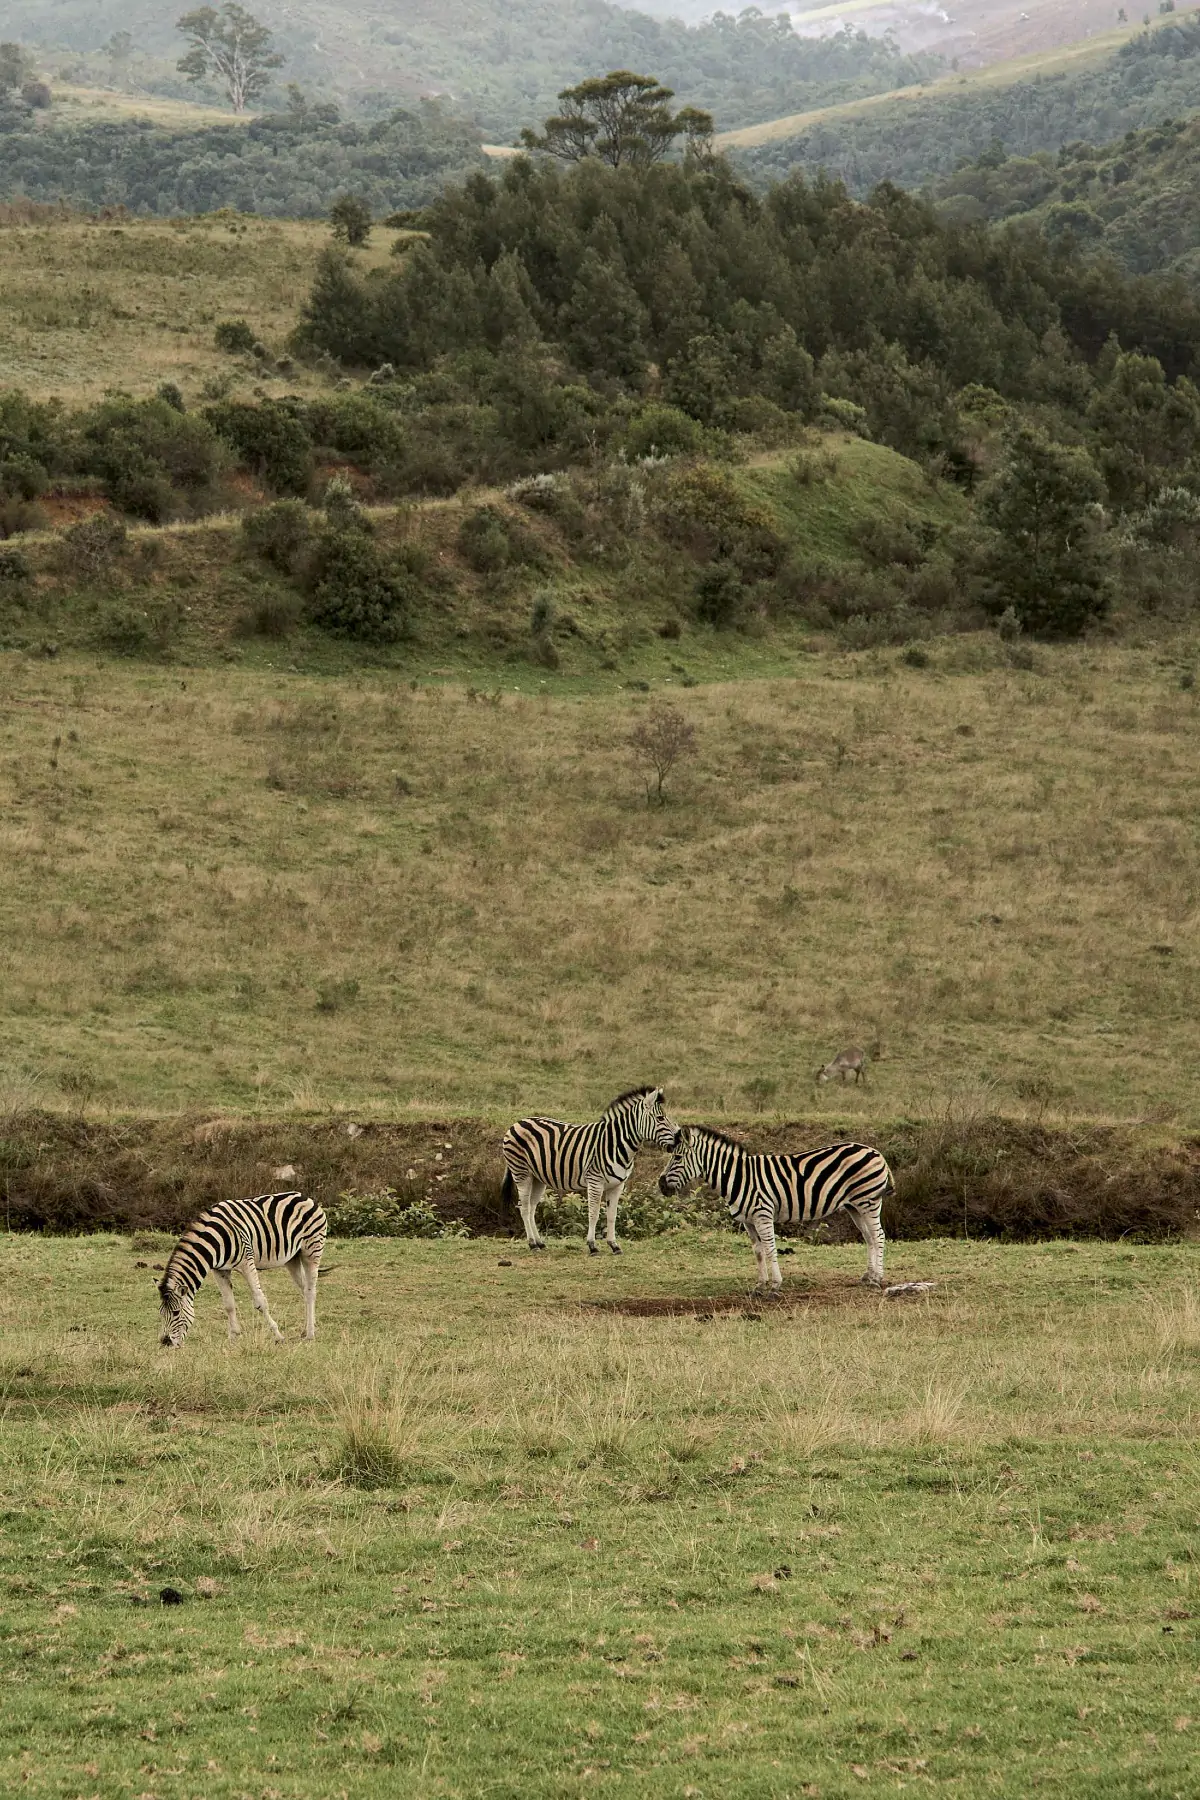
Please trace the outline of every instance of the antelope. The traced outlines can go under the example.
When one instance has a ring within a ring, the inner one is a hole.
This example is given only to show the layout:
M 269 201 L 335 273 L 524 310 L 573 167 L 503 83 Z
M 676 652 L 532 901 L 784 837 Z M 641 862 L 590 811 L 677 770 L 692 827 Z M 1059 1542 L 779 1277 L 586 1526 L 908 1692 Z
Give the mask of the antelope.
M 837 1077 L 843 1084 L 852 1073 L 855 1083 L 866 1081 L 866 1056 L 862 1048 L 852 1047 L 841 1052 L 818 1072 L 816 1079 L 822 1084 Z

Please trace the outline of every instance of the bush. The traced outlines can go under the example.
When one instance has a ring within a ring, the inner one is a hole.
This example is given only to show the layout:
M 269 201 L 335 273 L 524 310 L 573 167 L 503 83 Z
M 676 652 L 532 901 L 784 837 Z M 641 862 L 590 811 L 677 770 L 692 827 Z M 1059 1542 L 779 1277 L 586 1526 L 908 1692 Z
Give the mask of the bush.
M 68 528 L 62 535 L 58 553 L 59 565 L 65 575 L 84 583 L 93 582 L 109 571 L 126 547 L 128 534 L 124 522 L 107 512 L 98 512 Z
M 19 454 L 0 461 L 0 496 L 32 501 L 44 493 L 48 484 L 48 476 L 44 465 L 27 454 Z
M 276 593 L 263 596 L 243 616 L 239 625 L 239 634 L 249 637 L 259 637 L 272 640 L 283 640 L 290 636 L 300 624 L 302 612 L 300 601 L 294 594 Z
M 312 452 L 307 432 L 293 409 L 278 402 L 265 401 L 259 405 L 228 401 L 209 407 L 205 415 L 215 431 L 234 446 L 246 467 L 277 492 L 303 495 L 307 492 L 312 472 Z
M 729 473 L 710 464 L 701 464 L 667 475 L 657 511 L 664 534 L 703 562 L 728 561 L 736 565 L 744 582 L 772 576 L 782 564 L 786 548 L 769 511 L 747 498 Z
M 387 561 L 367 534 L 357 529 L 328 527 L 315 542 L 308 570 L 309 595 L 308 615 L 315 624 L 334 634 L 365 641 L 394 642 L 403 637 L 418 585 L 413 570 L 400 561 Z
M 338 1237 L 380 1236 L 431 1239 L 463 1238 L 470 1235 L 466 1226 L 459 1221 L 445 1222 L 427 1199 L 417 1199 L 405 1204 L 393 1189 L 386 1187 L 380 1190 L 364 1193 L 352 1190 L 340 1193 L 336 1201 L 326 1205 L 331 1235 Z
M 699 422 L 677 407 L 659 403 L 644 406 L 635 413 L 625 428 L 622 440 L 626 454 L 633 459 L 698 454 L 704 446 L 705 433 Z
M 460 526 L 457 539 L 459 551 L 471 567 L 481 574 L 495 574 L 505 567 L 512 557 L 512 538 L 507 520 L 494 506 L 484 505 L 472 509 L 464 518 Z
M 240 528 L 243 542 L 247 549 L 284 573 L 296 576 L 312 539 L 312 522 L 309 508 L 301 501 L 293 498 L 282 500 L 257 508 L 243 516 Z
M 696 578 L 695 591 L 695 614 L 702 622 L 717 628 L 725 628 L 733 623 L 744 592 L 741 576 L 736 564 L 728 560 L 715 560 L 702 569 Z
M 214 340 L 216 347 L 226 353 L 238 355 L 252 353 L 256 342 L 255 333 L 244 319 L 220 321 L 214 329 Z
M 0 588 L 22 584 L 32 578 L 33 570 L 28 558 L 18 548 L 0 548 Z

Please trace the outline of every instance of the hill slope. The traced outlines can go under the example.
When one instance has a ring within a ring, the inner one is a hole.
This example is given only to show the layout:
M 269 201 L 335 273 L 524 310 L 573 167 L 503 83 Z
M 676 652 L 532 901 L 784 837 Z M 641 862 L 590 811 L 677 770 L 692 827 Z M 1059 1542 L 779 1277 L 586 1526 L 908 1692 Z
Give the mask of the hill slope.
M 925 90 L 867 100 L 724 135 L 720 141 L 754 177 L 767 182 L 797 168 L 813 171 L 823 168 L 860 194 L 885 178 L 913 188 L 950 174 L 964 161 L 975 161 L 999 140 L 1010 154 L 1031 155 L 1080 138 L 1099 143 L 1200 107 L 1200 20 L 1193 18 L 1126 33 L 1120 32 L 1043 57 L 942 79 Z
M 903 54 L 892 41 L 848 30 L 810 39 L 793 33 L 785 15 L 775 20 L 753 11 L 689 27 L 594 0 L 451 0 L 437 7 L 420 0 L 387 17 L 362 0 L 331 5 L 305 0 L 287 9 L 258 8 L 288 60 L 283 76 L 341 93 L 413 96 L 419 93 L 445 95 L 493 135 L 508 136 L 548 114 L 562 86 L 616 66 L 646 70 L 672 86 L 683 101 L 710 109 L 732 126 L 795 109 L 903 86 L 936 70 L 936 57 Z M 16 0 L 6 11 L 5 33 L 39 45 L 96 53 L 114 30 L 130 30 L 138 46 L 160 60 L 151 80 L 169 71 L 183 44 L 165 14 L 88 0 Z M 92 56 L 98 71 L 106 59 Z
M 1200 117 L 1166 123 L 1099 147 L 1080 143 L 1069 145 L 1055 159 L 1046 153 L 1034 158 L 1010 158 L 997 151 L 946 179 L 937 190 L 941 211 L 955 219 L 1022 219 L 1040 224 L 1053 237 L 1068 235 L 1117 257 L 1126 267 L 1141 272 L 1172 268 L 1190 276 L 1200 275 Z

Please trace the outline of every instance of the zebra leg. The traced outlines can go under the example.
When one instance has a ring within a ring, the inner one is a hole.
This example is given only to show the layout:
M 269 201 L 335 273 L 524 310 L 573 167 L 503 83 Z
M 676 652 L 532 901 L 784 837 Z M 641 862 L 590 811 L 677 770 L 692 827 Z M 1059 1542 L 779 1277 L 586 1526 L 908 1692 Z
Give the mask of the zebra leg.
M 594 1178 L 588 1180 L 586 1187 L 586 1195 L 588 1210 L 588 1228 L 586 1240 L 588 1252 L 592 1255 L 598 1254 L 598 1247 L 596 1241 L 596 1231 L 605 1189 L 602 1179 Z
M 771 1293 L 777 1292 L 782 1287 L 782 1275 L 779 1267 L 774 1228 L 774 1219 L 764 1217 L 759 1223 L 758 1228 L 761 1246 L 760 1280 L 763 1286 L 769 1281 Z
M 214 1281 L 217 1286 L 227 1318 L 228 1333 L 231 1343 L 241 1334 L 232 1282 L 228 1272 L 215 1269 L 212 1272 Z
M 884 1250 L 885 1240 L 881 1220 L 881 1205 L 877 1202 L 874 1206 L 862 1209 L 848 1208 L 868 1250 L 868 1267 L 861 1280 L 866 1285 L 880 1287 L 884 1286 Z
M 528 1247 L 532 1250 L 546 1249 L 545 1241 L 538 1234 L 536 1223 L 536 1210 L 546 1191 L 545 1183 L 536 1180 L 531 1176 L 527 1175 L 517 1180 L 518 1202 L 526 1233 Z
M 296 1286 L 304 1296 L 306 1316 L 303 1338 L 307 1340 L 315 1339 L 315 1309 L 318 1263 L 309 1261 L 302 1252 L 285 1265 Z
M 757 1270 L 756 1292 L 760 1291 L 766 1285 L 766 1276 L 764 1264 L 763 1246 L 756 1221 L 751 1217 L 747 1217 L 743 1223 L 755 1254 Z
M 242 1263 L 242 1269 L 252 1294 L 255 1307 L 262 1315 L 276 1342 L 284 1342 L 284 1335 L 270 1314 L 268 1303 L 259 1278 L 258 1272 L 253 1262 L 248 1259 Z
M 624 1180 L 609 1184 L 606 1194 L 606 1240 L 611 1252 L 615 1255 L 623 1252 L 616 1238 L 616 1224 L 619 1203 L 625 1186 Z

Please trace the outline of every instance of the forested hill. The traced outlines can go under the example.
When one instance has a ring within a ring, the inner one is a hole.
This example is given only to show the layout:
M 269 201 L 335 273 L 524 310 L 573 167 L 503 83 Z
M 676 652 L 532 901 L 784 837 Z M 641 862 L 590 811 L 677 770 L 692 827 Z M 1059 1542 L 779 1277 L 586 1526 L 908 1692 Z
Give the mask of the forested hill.
M 598 71 L 623 67 L 651 70 L 686 102 L 711 110 L 726 128 L 806 108 L 886 91 L 923 79 L 942 65 L 933 54 L 905 55 L 889 40 L 846 29 L 818 39 L 797 36 L 785 14 L 772 19 L 752 8 L 737 18 L 722 13 L 697 28 L 593 0 L 413 0 L 388 12 L 360 0 L 299 0 L 285 9 L 266 4 L 251 7 L 272 29 L 285 62 L 281 77 L 336 96 L 391 96 L 393 104 L 423 94 L 444 96 L 453 109 L 502 142 L 551 111 L 558 90 Z M 52 73 L 61 65 L 63 49 L 84 54 L 74 78 L 99 78 L 108 72 L 101 47 L 118 31 L 132 33 L 137 79 L 179 88 L 172 68 L 184 45 L 174 29 L 176 8 L 166 13 L 110 0 L 7 0 L 3 34 L 39 47 Z
M 1200 116 L 1184 121 L 1167 121 L 1148 130 L 1128 133 L 1106 146 L 1072 143 L 1053 156 L 1046 152 L 1035 158 L 1008 157 L 1000 145 L 941 183 L 936 191 L 941 212 L 962 222 L 1023 218 L 1039 224 L 1052 239 L 1069 237 L 1083 245 L 1109 253 L 1134 271 L 1175 270 L 1193 277 L 1200 273 Z
M 1126 42 L 1110 56 L 1081 69 L 1001 83 L 979 82 L 939 86 L 928 98 L 891 103 L 817 121 L 800 134 L 737 152 L 739 164 L 764 184 L 791 171 L 823 169 L 845 181 L 852 193 L 864 194 L 885 178 L 918 189 L 985 155 L 998 141 L 1009 155 L 1027 157 L 1077 141 L 1100 143 L 1200 108 L 1200 18 L 1194 17 L 1153 27 Z
M 225 207 L 282 218 L 323 215 L 338 195 L 352 189 L 377 214 L 428 203 L 447 182 L 462 178 L 482 162 L 478 133 L 426 101 L 371 125 L 333 124 L 289 114 L 264 116 L 249 123 L 181 130 L 159 129 L 142 119 L 0 132 L 0 198 L 19 196 L 38 201 L 64 200 L 81 207 L 125 206 L 134 213 L 165 215 L 203 213 Z

